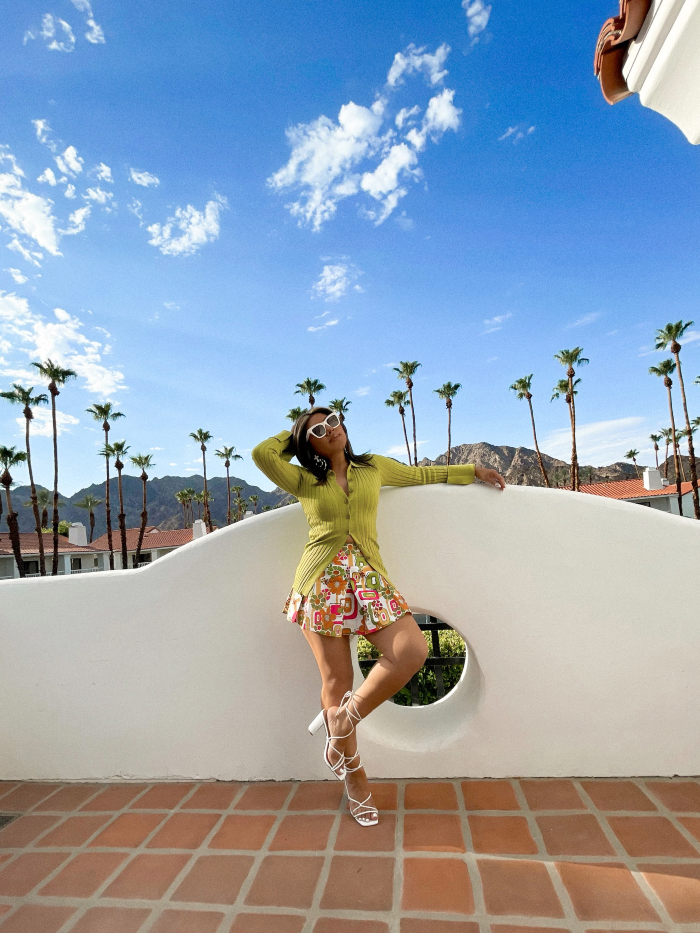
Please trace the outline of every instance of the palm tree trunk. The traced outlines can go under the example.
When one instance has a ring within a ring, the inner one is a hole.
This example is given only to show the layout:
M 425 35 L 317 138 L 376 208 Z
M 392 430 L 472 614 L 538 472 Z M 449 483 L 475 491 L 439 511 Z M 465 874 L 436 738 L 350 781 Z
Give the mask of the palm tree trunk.
M 534 442 L 539 465 L 547 487 L 550 488 L 550 482 L 542 460 L 541 454 L 539 450 L 535 427 L 534 413 L 531 401 L 531 398 L 527 398 L 530 410 L 533 433 Z
M 206 463 L 204 445 L 202 445 L 203 465 L 204 487 L 204 518 L 209 534 L 213 530 L 211 522 L 210 512 L 209 508 L 208 489 L 206 469 Z
M 5 487 L 8 514 L 7 521 L 13 552 L 20 577 L 25 578 L 24 564 L 22 558 L 17 515 L 13 509 L 10 488 L 12 481 L 9 472 L 5 470 L 0 481 Z
M 109 561 L 110 571 L 115 569 L 111 518 L 110 495 L 109 457 L 105 457 L 106 465 L 106 481 L 105 502 L 106 520 L 109 554 Z M 108 445 L 108 438 L 109 426 L 105 423 L 103 426 L 105 433 L 105 449 Z
M 700 498 L 698 490 L 698 485 L 697 470 L 691 428 L 688 414 L 686 398 L 680 360 L 678 352 L 675 356 L 684 412 L 688 442 L 688 453 L 690 464 L 693 503 L 695 519 L 700 521 Z
M 667 436 L 665 446 L 665 455 L 664 474 L 664 478 L 668 480 L 668 455 L 669 441 Z
M 93 540 L 95 523 L 95 518 L 94 513 L 91 508 L 89 512 L 90 528 L 90 534 L 89 543 L 91 544 Z
M 448 437 L 447 460 L 447 466 L 449 467 L 450 463 L 451 445 L 451 412 L 452 408 L 451 399 L 447 399 L 448 417 Z
M 658 470 L 659 467 L 658 462 L 658 445 L 655 444 L 655 453 L 656 469 Z
M 682 496 L 681 482 L 679 466 L 679 456 L 672 402 L 670 379 L 668 381 L 667 387 L 670 415 L 671 425 L 673 445 L 674 460 L 678 505 L 680 516 L 683 516 Z
M 58 575 L 58 526 L 59 522 L 58 507 L 58 465 L 57 442 L 56 403 L 56 390 L 52 390 L 50 385 L 49 387 L 52 403 L 53 450 L 54 460 L 54 477 L 53 506 L 52 525 L 53 537 L 52 576 Z
M 576 491 L 576 463 L 577 459 L 576 452 L 574 423 L 572 409 L 572 403 L 568 402 L 569 407 L 570 419 L 572 434 L 572 451 L 570 472 L 571 480 L 572 490 Z
M 414 457 L 414 465 L 418 465 L 417 456 L 417 449 L 415 412 L 412 391 L 413 384 L 410 378 L 407 382 L 409 393 L 410 402 L 412 418 L 413 437 Z
M 408 464 L 411 465 L 411 456 L 405 421 L 405 409 L 401 408 L 399 410 L 401 416 L 403 429 L 407 451 L 408 460 Z
M 227 525 L 230 525 L 231 521 L 231 496 L 230 483 L 229 468 L 227 465 L 226 469 L 227 485 Z
M 573 378 L 575 374 L 572 370 L 568 375 L 569 381 L 571 400 L 572 445 L 572 468 L 574 469 L 575 481 L 575 490 L 580 492 L 580 485 L 579 466 L 576 445 L 576 426 L 575 401 L 573 383 Z
M 134 563 L 137 568 L 139 565 L 142 545 L 148 516 L 147 511 L 147 475 L 144 470 L 141 475 L 143 486 L 142 509 L 141 516 L 141 522 L 139 535 Z
M 126 534 L 125 516 L 123 504 L 122 473 L 123 465 L 119 459 L 114 463 L 118 473 L 118 490 L 120 511 L 118 517 L 118 522 L 120 531 L 121 543 L 121 549 L 122 569 L 128 569 L 127 541 Z
M 36 529 L 37 533 L 39 556 L 39 568 L 41 577 L 46 575 L 43 539 L 41 531 L 41 523 L 38 505 L 36 487 L 34 481 L 30 450 L 30 419 L 26 415 L 25 409 L 26 429 L 26 442 L 27 462 L 30 481 L 30 494 Z M 31 415 L 31 408 L 28 413 Z

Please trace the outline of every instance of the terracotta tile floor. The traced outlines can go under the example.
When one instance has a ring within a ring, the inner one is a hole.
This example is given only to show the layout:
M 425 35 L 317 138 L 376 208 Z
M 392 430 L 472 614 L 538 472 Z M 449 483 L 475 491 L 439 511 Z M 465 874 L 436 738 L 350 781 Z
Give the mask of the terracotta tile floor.
M 700 778 L 653 779 L 400 781 L 374 784 L 375 799 L 381 808 L 379 826 L 362 829 L 348 816 L 340 782 L 99 784 L 0 782 L 0 813 L 17 815 L 0 829 L 0 933 L 564 933 L 660 933 L 700 933 Z

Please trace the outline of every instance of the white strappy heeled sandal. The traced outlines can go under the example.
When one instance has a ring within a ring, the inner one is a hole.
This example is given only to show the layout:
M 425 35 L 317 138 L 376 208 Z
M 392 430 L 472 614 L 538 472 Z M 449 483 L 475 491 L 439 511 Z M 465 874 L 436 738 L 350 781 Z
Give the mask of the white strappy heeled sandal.
M 363 801 L 358 801 L 350 796 L 346 786 L 346 791 L 350 805 L 350 813 L 360 826 L 372 826 L 378 824 L 378 809 L 374 806 L 367 803 L 371 798 L 371 791 Z M 352 691 L 348 691 L 341 702 L 341 707 L 344 706 L 349 717 L 354 730 L 354 722 L 359 722 L 361 718 L 354 702 L 354 695 Z M 345 773 L 352 773 L 363 767 L 358 749 L 351 757 L 345 757 Z M 355 767 L 350 767 L 348 763 L 357 758 L 358 762 Z M 349 706 L 352 701 L 352 710 Z

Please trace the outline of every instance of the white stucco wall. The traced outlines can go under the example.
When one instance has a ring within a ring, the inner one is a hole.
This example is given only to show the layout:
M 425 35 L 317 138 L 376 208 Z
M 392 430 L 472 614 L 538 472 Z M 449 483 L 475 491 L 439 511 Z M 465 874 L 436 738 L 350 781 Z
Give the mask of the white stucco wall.
M 363 756 L 370 776 L 641 775 L 700 774 L 700 615 L 697 610 L 700 569 L 700 523 L 624 503 L 557 490 L 508 486 L 504 492 L 476 483 L 466 487 L 444 485 L 382 490 L 378 523 L 383 555 L 391 576 L 414 609 L 431 612 L 458 629 L 469 643 L 470 663 L 459 686 L 440 703 L 419 710 L 385 704 L 359 726 Z M 322 734 L 310 738 L 306 727 L 319 711 L 319 675 L 304 636 L 280 613 L 308 530 L 300 505 L 261 514 L 189 544 L 139 570 L 0 582 L 0 778 L 7 779 L 309 779 L 330 777 L 321 759 Z

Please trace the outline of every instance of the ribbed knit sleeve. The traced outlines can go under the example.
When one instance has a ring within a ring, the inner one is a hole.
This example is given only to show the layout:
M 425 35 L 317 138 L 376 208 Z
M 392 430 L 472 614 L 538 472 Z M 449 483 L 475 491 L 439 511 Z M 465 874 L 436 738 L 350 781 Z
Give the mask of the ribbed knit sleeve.
M 293 465 L 289 462 L 294 455 L 291 445 L 291 433 L 285 430 L 257 445 L 252 451 L 251 456 L 257 467 L 272 481 L 287 492 L 298 497 L 304 485 L 307 472 L 303 468 Z
M 373 455 L 373 461 L 380 473 L 382 485 L 401 486 L 420 485 L 446 482 L 452 484 L 469 484 L 475 479 L 475 465 L 471 464 L 444 466 L 423 467 L 406 465 L 397 460 L 379 455 Z

